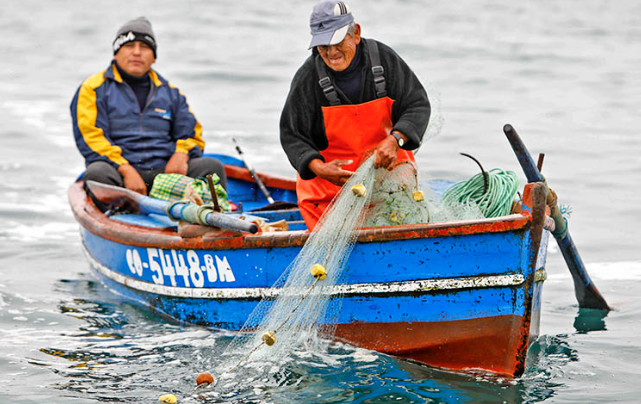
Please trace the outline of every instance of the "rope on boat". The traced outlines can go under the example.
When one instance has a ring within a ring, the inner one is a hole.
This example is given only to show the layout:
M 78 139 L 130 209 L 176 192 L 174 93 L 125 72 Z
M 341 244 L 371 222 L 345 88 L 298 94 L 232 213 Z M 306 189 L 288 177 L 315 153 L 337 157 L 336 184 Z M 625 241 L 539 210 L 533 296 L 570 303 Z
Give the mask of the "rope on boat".
M 519 180 L 517 174 L 511 171 L 496 168 L 489 171 L 480 173 L 472 177 L 468 180 L 459 182 L 448 188 L 443 194 L 441 198 L 441 204 L 451 205 L 460 204 L 477 204 L 484 216 L 488 218 L 502 216 L 510 214 L 512 210 L 512 205 L 519 188 Z

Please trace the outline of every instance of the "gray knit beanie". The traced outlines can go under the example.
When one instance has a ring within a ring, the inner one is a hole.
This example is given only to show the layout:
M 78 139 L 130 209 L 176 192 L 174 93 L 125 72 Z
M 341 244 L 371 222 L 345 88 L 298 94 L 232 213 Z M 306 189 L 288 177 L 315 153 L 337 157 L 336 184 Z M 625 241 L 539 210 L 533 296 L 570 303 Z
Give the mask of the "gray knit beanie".
M 150 21 L 143 17 L 139 17 L 124 24 L 117 32 L 116 38 L 113 43 L 114 56 L 123 44 L 135 41 L 140 41 L 148 45 L 153 51 L 155 59 L 156 56 L 157 47 L 153 30 Z

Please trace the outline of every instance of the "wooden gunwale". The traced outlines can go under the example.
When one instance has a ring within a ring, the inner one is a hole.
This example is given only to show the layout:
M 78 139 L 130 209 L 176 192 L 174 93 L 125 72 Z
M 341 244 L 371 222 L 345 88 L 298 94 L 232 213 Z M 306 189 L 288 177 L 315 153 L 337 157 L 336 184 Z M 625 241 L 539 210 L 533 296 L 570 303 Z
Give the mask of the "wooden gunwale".
M 182 238 L 172 229 L 152 229 L 115 221 L 100 212 L 83 190 L 81 181 L 70 186 L 69 198 L 73 213 L 81 226 L 93 234 L 118 243 L 142 247 L 152 247 L 170 249 L 206 249 L 210 250 L 297 247 L 304 245 L 310 233 L 303 231 L 289 231 L 269 233 L 258 233 L 253 235 L 230 231 L 219 233 L 214 237 L 207 237 L 186 239 Z M 421 238 L 430 238 L 523 230 L 530 226 L 532 219 L 531 213 L 521 213 L 498 218 L 442 223 L 434 223 L 359 229 L 358 242 L 365 243 L 405 240 Z

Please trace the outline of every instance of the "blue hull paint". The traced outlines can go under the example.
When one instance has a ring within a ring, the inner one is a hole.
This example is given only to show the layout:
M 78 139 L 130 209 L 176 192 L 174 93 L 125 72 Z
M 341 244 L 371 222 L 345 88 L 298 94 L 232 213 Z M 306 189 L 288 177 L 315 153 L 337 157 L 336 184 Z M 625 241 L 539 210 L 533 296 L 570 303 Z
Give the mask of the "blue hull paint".
M 522 253 L 528 232 L 477 235 L 357 244 L 350 257 L 347 274 L 340 284 L 383 284 L 402 281 L 521 274 L 524 279 L 531 275 Z M 82 234 L 85 247 L 89 255 L 103 266 L 120 275 L 150 284 L 184 288 L 194 288 L 194 279 L 202 281 L 201 289 L 270 288 L 301 249 L 294 247 L 260 249 L 212 250 L 168 250 L 130 246 L 103 239 L 83 229 Z M 339 323 L 362 322 L 384 322 L 447 321 L 503 315 L 523 315 L 525 304 L 524 289 L 517 286 L 505 286 L 439 291 L 428 293 L 402 293 L 380 296 L 373 292 L 371 296 L 347 296 L 343 299 Z M 135 290 L 108 279 L 109 286 L 122 294 L 145 303 L 180 321 L 202 324 L 233 330 L 239 329 L 258 302 L 258 298 L 242 299 L 206 299 L 165 296 Z M 190 267 L 181 275 L 168 276 L 167 266 L 175 268 L 181 259 L 189 266 L 189 254 L 196 256 L 202 274 L 196 275 Z M 532 290 L 535 302 L 539 302 L 540 287 Z M 137 268 L 131 257 L 138 255 L 142 264 Z M 152 262 L 156 263 L 156 271 L 152 271 Z M 165 272 L 160 280 L 160 272 Z
M 422 225 L 363 230 L 347 264 L 346 274 L 337 286 L 340 299 L 330 298 L 328 313 L 338 313 L 336 337 L 352 344 L 451 369 L 479 368 L 505 375 L 518 376 L 523 372 L 528 344 L 538 335 L 542 285 L 549 232 L 543 230 L 543 215 L 527 209 L 526 214 L 469 223 Z M 210 239 L 182 239 L 162 221 L 149 217 L 121 217 L 119 221 L 106 218 L 84 194 L 80 184 L 74 184 L 69 193 L 73 211 L 80 224 L 83 243 L 92 268 L 107 287 L 134 301 L 150 306 L 160 313 L 182 322 L 232 330 L 240 329 L 263 296 L 274 297 L 273 285 L 300 251 L 305 235 L 300 231 L 249 236 L 228 235 Z M 247 173 L 233 169 L 228 188 L 229 196 L 247 209 L 266 204 Z M 277 179 L 267 184 L 276 200 L 295 201 L 293 187 Z M 291 231 L 300 228 L 300 213 L 295 210 L 260 213 L 269 220 L 287 219 Z M 531 184 L 524 191 L 524 205 L 530 205 Z M 238 167 L 241 163 L 232 157 L 224 162 Z

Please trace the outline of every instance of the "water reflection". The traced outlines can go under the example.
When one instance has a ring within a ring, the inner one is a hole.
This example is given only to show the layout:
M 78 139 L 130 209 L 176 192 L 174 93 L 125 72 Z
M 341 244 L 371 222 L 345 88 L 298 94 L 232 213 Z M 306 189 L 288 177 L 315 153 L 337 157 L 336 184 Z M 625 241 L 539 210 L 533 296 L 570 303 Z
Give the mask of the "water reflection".
M 326 352 L 307 352 L 302 350 L 292 353 L 289 358 L 267 359 L 270 363 L 249 364 L 226 380 L 219 380 L 218 386 L 198 394 L 202 402 L 262 402 L 294 403 L 301 402 L 326 403 L 426 403 L 495 402 L 519 403 L 526 402 L 542 402 L 554 396 L 563 385 L 556 381 L 566 363 L 578 360 L 576 351 L 569 347 L 565 336 L 546 336 L 539 339 L 532 347 L 534 355 L 523 378 L 515 379 L 500 378 L 484 373 L 454 373 L 428 367 L 396 358 L 339 344 L 331 344 Z
M 605 318 L 608 314 L 608 311 L 592 309 L 587 309 L 581 308 L 574 320 L 574 327 L 579 334 L 585 334 L 594 331 L 603 331 L 607 330 L 606 325 Z
M 40 346 L 38 357 L 29 359 L 30 365 L 47 367 L 60 378 L 50 386 L 72 397 L 90 397 L 98 401 L 153 402 L 162 394 L 173 393 L 183 402 L 192 400 L 203 403 L 301 403 L 420 403 L 499 402 L 516 403 L 545 401 L 556 395 L 563 386 L 564 366 L 579 359 L 577 352 L 569 346 L 567 335 L 542 336 L 531 347 L 526 371 L 523 377 L 513 380 L 480 373 L 456 373 L 444 371 L 346 345 L 326 342 L 296 349 L 284 358 L 264 358 L 262 362 L 248 363 L 231 375 L 221 375 L 237 358 L 225 354 L 233 334 L 196 327 L 188 327 L 166 321 L 144 307 L 130 305 L 92 280 L 62 281 L 54 286 L 68 297 L 59 301 L 57 307 L 60 313 L 76 321 L 75 329 L 69 328 Z M 195 389 L 195 376 L 204 371 L 211 372 L 218 384 L 207 389 Z M 581 310 L 576 322 L 583 325 L 603 321 L 598 311 Z

